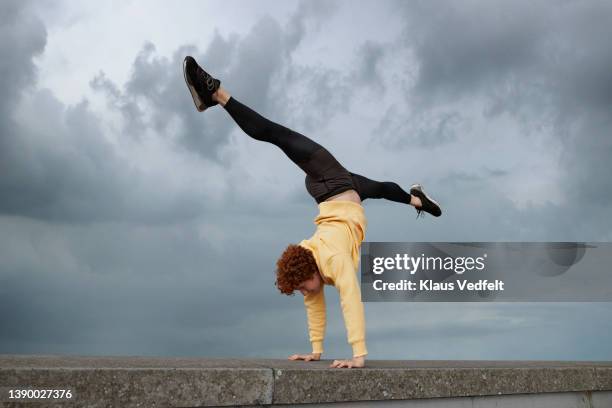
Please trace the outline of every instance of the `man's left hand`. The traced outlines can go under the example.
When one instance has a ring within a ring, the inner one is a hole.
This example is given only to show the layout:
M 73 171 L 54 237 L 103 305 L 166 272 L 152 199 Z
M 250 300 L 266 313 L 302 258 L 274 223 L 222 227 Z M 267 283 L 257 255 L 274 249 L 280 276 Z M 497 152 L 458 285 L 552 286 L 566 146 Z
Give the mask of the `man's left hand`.
M 334 360 L 334 361 L 330 366 L 330 368 L 361 368 L 365 366 L 365 357 L 363 356 L 359 356 L 357 357 L 353 357 L 353 359 L 351 360 Z

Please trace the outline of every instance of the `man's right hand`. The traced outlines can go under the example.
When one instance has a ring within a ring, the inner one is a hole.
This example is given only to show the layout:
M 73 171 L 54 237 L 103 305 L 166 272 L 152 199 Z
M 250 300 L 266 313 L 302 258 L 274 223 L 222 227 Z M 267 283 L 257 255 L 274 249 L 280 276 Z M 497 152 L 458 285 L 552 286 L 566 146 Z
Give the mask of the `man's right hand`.
M 297 360 L 312 361 L 316 361 L 320 360 L 321 353 L 310 353 L 308 354 L 294 354 L 287 358 L 290 360 Z

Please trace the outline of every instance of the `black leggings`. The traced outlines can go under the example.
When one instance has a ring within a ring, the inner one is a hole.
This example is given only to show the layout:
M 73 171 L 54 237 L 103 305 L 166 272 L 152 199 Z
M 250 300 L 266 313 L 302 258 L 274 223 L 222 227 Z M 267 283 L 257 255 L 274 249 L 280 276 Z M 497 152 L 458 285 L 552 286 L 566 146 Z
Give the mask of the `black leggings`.
M 383 198 L 392 201 L 409 204 L 412 197 L 397 184 L 393 182 L 379 182 L 348 171 L 335 159 L 327 149 L 305 136 L 292 130 L 267 119 L 232 97 L 231 96 L 224 108 L 230 115 L 242 130 L 254 139 L 271 143 L 277 146 L 298 166 L 306 173 L 306 188 L 318 204 L 332 196 L 351 189 L 356 190 L 362 201 L 369 198 L 378 199 Z

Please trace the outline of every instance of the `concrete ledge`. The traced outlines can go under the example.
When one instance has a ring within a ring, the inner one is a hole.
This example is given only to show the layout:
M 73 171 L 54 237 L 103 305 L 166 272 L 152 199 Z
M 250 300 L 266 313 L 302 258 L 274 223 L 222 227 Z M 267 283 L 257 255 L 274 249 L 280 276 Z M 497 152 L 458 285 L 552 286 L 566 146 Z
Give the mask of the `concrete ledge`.
M 74 406 L 96 407 L 100 406 L 143 407 L 177 406 L 188 407 L 205 406 L 270 405 L 310 403 L 319 404 L 361 401 L 419 400 L 437 398 L 451 399 L 468 397 L 507 396 L 515 394 L 582 393 L 580 398 L 590 398 L 590 393 L 612 390 L 612 362 L 534 361 L 398 361 L 368 360 L 366 369 L 329 369 L 330 360 L 306 363 L 285 360 L 249 359 L 48 356 L 42 355 L 0 355 L 0 387 L 61 388 L 71 387 L 75 392 Z M 67 406 L 65 402 L 52 405 L 48 399 L 44 406 Z M 24 404 L 3 402 L 4 406 L 24 406 Z M 612 401 L 612 393 L 604 393 L 611 397 L 605 401 Z

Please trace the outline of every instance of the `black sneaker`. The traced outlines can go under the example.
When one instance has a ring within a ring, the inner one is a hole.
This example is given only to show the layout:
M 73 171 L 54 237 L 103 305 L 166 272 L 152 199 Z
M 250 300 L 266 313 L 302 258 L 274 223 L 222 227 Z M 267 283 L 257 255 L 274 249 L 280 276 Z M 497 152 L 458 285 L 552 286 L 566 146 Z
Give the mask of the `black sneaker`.
M 219 103 L 212 99 L 212 94 L 216 92 L 220 85 L 221 81 L 212 77 L 198 65 L 194 58 L 190 56 L 186 56 L 184 60 L 183 67 L 184 77 L 188 88 L 191 94 L 197 110 L 201 112 L 210 107 L 217 105 Z
M 418 208 L 416 206 L 415 208 L 417 212 L 417 219 L 422 212 L 426 212 L 436 217 L 440 216 L 442 212 L 440 207 L 438 203 L 425 194 L 420 184 L 413 184 L 410 189 L 410 194 L 417 197 L 421 200 L 422 206 Z

